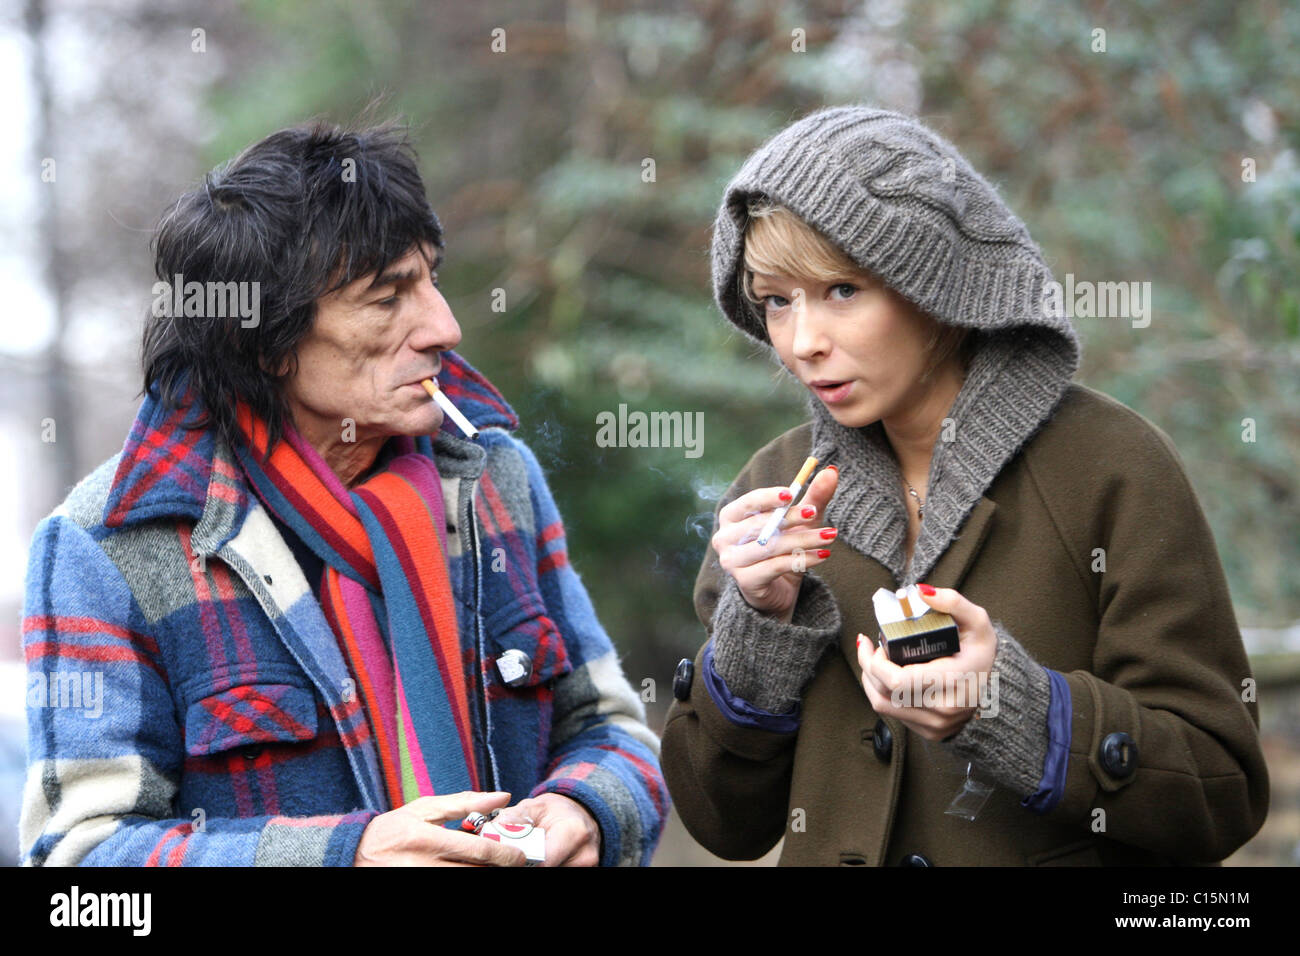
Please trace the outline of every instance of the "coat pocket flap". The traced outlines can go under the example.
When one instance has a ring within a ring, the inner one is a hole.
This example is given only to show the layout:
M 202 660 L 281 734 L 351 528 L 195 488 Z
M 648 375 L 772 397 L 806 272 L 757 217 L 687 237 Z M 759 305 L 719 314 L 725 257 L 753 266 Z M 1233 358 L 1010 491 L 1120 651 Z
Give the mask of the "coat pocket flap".
M 488 615 L 484 621 L 487 643 L 489 672 L 496 681 L 505 683 L 496 665 L 497 659 L 508 650 L 517 650 L 528 656 L 531 663 L 531 674 L 518 686 L 531 687 L 570 672 L 572 668 L 563 639 L 556 624 L 545 613 L 545 605 L 539 593 L 522 594 L 515 600 Z
M 192 756 L 208 755 L 246 745 L 309 740 L 317 735 L 317 711 L 315 696 L 307 689 L 292 684 L 249 684 L 235 686 L 196 701 L 188 707 L 185 720 L 186 752 Z

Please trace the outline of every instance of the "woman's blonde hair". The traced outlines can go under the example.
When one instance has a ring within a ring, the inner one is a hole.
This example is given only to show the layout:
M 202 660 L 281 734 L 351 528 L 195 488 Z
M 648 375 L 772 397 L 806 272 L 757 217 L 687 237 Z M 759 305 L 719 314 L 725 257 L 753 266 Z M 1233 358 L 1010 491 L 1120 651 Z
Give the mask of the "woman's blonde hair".
M 802 278 L 818 282 L 828 282 L 838 279 L 862 281 L 883 285 L 879 279 L 860 266 L 832 242 L 785 207 L 762 200 L 752 200 L 748 207 L 748 223 L 745 230 L 743 266 L 739 273 L 743 298 L 759 308 L 761 319 L 762 301 L 753 292 L 754 273 Z M 928 316 L 935 330 L 925 349 L 930 358 L 921 381 L 927 380 L 954 352 L 958 352 L 963 368 L 968 367 L 975 348 L 975 338 L 970 328 L 942 324 Z

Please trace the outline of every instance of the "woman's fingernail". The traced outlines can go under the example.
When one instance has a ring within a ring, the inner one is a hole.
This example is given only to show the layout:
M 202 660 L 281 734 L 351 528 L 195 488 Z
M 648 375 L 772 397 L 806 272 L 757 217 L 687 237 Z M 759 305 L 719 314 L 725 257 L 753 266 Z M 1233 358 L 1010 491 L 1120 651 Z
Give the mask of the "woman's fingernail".
M 835 538 L 837 534 L 837 529 L 833 528 L 828 528 L 820 530 L 820 537 L 825 540 L 830 540 Z
M 857 646 L 860 648 L 862 641 L 862 635 L 858 635 L 856 641 Z
M 936 594 L 936 590 L 932 585 L 922 583 L 917 586 L 923 594 L 927 596 L 932 596 Z
M 816 514 L 816 510 L 814 507 L 808 506 L 801 509 L 801 516 L 804 518 L 811 518 Z
M 782 490 L 779 494 L 779 500 L 783 501 L 783 502 L 792 500 L 792 494 L 787 490 Z
M 817 552 L 817 556 L 822 559 L 828 558 L 831 553 L 828 549 L 819 549 Z
M 834 471 L 838 475 L 839 468 L 832 464 L 826 466 L 828 470 Z

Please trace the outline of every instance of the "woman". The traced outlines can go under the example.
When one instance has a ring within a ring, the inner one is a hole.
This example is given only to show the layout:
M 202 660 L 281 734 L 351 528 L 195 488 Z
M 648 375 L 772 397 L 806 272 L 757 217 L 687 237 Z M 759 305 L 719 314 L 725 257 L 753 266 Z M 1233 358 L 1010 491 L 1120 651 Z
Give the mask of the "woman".
M 1113 399 L 1070 381 L 1080 359 L 1077 335 L 1059 311 L 1043 307 L 1051 273 L 1022 223 L 949 143 L 907 116 L 859 107 L 822 110 L 785 129 L 752 155 L 728 187 L 714 229 L 712 260 L 715 297 L 726 318 L 762 344 L 810 391 L 811 420 L 758 450 L 723 498 L 694 597 L 710 637 L 693 664 L 685 661 L 663 737 L 664 774 L 686 828 L 708 849 L 725 858 L 756 859 L 784 837 L 782 864 L 1140 864 L 1216 862 L 1231 854 L 1261 827 L 1268 793 L 1250 672 L 1212 536 L 1176 451 L 1160 429 Z M 900 669 L 877 645 L 872 593 L 922 582 L 928 605 L 954 617 L 960 653 Z M 755 540 L 807 455 L 831 447 L 835 455 L 765 547 Z

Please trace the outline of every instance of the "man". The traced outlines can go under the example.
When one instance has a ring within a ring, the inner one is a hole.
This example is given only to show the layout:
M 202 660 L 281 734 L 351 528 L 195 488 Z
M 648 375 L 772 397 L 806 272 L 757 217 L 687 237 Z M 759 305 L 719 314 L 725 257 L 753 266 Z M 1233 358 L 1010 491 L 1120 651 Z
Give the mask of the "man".
M 562 522 L 533 453 L 510 433 L 519 421 L 498 390 L 453 351 L 461 331 L 436 285 L 444 238 L 400 127 L 355 131 L 319 124 L 274 133 L 210 175 L 166 214 L 155 235 L 156 300 L 144 334 L 145 399 L 122 452 L 87 477 L 36 531 L 30 557 L 23 628 L 28 670 L 29 768 L 19 829 L 24 864 L 270 865 L 523 864 L 521 850 L 455 829 L 455 821 L 512 803 L 545 831 L 546 865 L 647 864 L 668 809 L 655 738 L 567 555 Z M 451 424 L 419 383 L 431 377 L 481 432 L 472 442 Z

